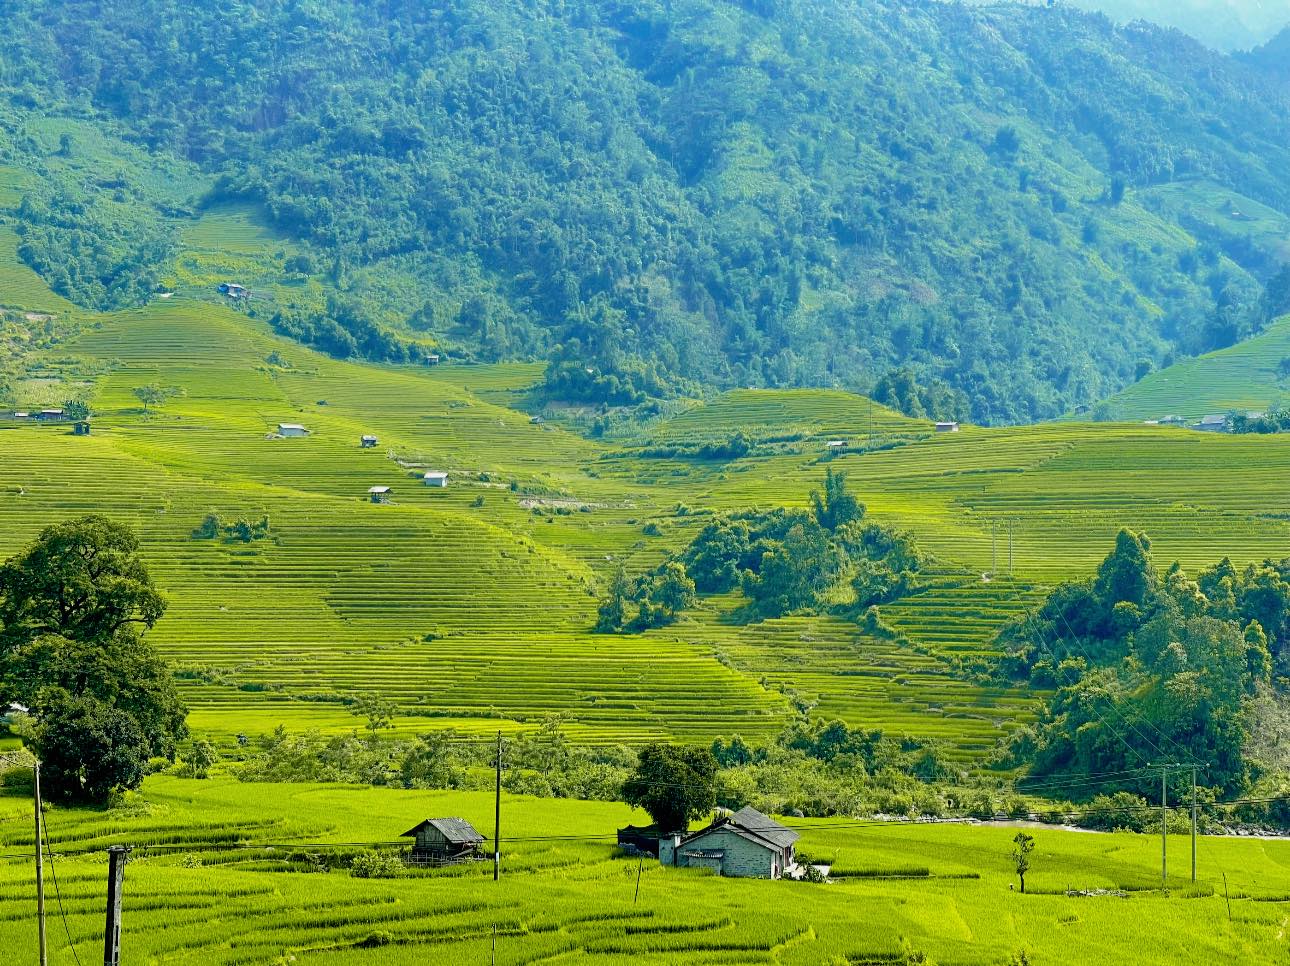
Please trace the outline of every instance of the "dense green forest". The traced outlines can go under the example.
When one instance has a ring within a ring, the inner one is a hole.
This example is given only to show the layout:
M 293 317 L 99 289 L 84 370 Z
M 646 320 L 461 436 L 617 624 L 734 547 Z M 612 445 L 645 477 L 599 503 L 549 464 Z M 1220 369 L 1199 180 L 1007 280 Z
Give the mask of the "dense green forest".
M 317 344 L 399 360 L 406 343 L 372 333 L 399 329 L 473 359 L 549 358 L 552 395 L 621 406 L 706 385 L 841 385 L 866 390 L 899 369 L 908 400 L 934 400 L 935 415 L 1001 423 L 1047 417 L 1096 400 L 1173 357 L 1232 344 L 1266 323 L 1263 287 L 1286 255 L 1225 216 L 1250 204 L 1271 218 L 1290 218 L 1290 84 L 1268 61 L 1221 56 L 1171 30 L 1115 27 L 1104 17 L 1067 9 L 905 2 L 533 0 L 524 4 L 455 0 L 439 4 L 281 0 L 239 7 L 168 0 L 12 0 L 0 49 L 0 162 L 42 173 L 13 210 L 23 258 L 72 300 L 102 308 L 138 303 L 156 284 L 186 210 L 228 199 L 255 201 L 315 254 L 300 264 L 340 294 L 338 318 L 312 306 L 280 307 L 279 328 Z M 102 162 L 103 179 L 73 178 L 44 163 L 50 147 L 27 133 L 29 118 L 56 114 L 99 123 L 168 164 L 201 170 L 205 187 L 185 203 Z

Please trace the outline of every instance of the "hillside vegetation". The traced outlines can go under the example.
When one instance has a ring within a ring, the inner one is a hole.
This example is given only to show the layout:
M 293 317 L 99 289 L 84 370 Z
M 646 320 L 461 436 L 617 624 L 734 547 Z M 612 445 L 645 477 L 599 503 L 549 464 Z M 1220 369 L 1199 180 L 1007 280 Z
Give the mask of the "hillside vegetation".
M 274 303 L 253 305 L 287 332 L 337 354 L 401 360 L 430 345 L 461 359 L 551 359 L 548 395 L 628 407 L 704 385 L 874 387 L 889 370 L 908 365 L 941 416 L 1007 424 L 1052 416 L 1103 397 L 1154 364 L 1233 344 L 1267 321 L 1261 290 L 1284 259 L 1290 96 L 1284 77 L 1259 61 L 1223 57 L 1171 31 L 1119 27 L 1068 8 L 785 0 L 624 5 L 611 0 L 515 5 L 469 0 L 445 4 L 265 3 L 232 16 L 218 6 L 142 0 L 111 4 L 22 0 L 9 5 L 0 51 L 0 162 L 33 174 L 8 194 L 20 257 L 66 298 L 102 310 L 140 304 L 154 288 L 226 275 L 252 284 Z M 168 269 L 195 210 L 231 201 L 252 202 L 294 239 L 251 260 L 216 262 L 199 253 Z
M 177 668 L 193 731 L 227 744 L 238 733 L 350 731 L 354 698 L 375 691 L 395 702 L 395 730 L 523 731 L 558 713 L 571 740 L 602 744 L 670 737 L 768 739 L 805 713 L 937 742 L 952 760 L 976 762 L 1038 710 L 1033 691 L 982 678 L 978 670 L 1000 655 L 995 633 L 1055 583 L 1092 574 L 1124 525 L 1150 533 L 1157 558 L 1198 572 L 1228 554 L 1237 566 L 1282 556 L 1290 530 L 1277 509 L 1287 484 L 1290 448 L 1285 437 L 1219 437 L 1142 426 L 1069 424 L 945 433 L 846 392 L 737 390 L 602 439 L 588 439 L 510 407 L 542 374 L 534 367 L 445 363 L 435 367 L 383 367 L 329 358 L 278 336 L 265 322 L 182 294 L 141 309 L 35 323 L 10 313 L 10 326 L 31 328 L 9 387 L 17 408 L 37 409 L 79 394 L 91 400 L 93 435 L 77 438 L 62 427 L 0 422 L 0 555 L 17 551 L 46 524 L 96 510 L 138 531 L 146 561 L 172 602 L 150 639 Z M 746 602 L 738 592 L 712 594 L 678 612 L 675 623 L 625 635 L 595 635 L 598 605 L 619 566 L 634 580 L 676 556 L 719 514 L 785 507 L 807 510 L 830 468 L 841 472 L 872 523 L 910 533 L 923 557 L 915 587 L 880 605 L 880 624 L 859 621 L 855 572 L 847 570 L 808 607 L 781 616 L 739 615 Z M 253 236 L 270 258 L 283 239 L 243 228 L 222 208 L 192 223 L 176 261 L 234 259 Z M 169 397 L 146 413 L 134 390 L 152 385 Z M 281 422 L 304 423 L 307 439 L 270 438 Z M 372 505 L 366 492 L 374 485 L 393 486 L 392 504 Z M 450 473 L 446 490 L 421 485 L 426 469 Z M 378 435 L 378 448 L 360 449 L 362 434 Z M 746 451 L 729 451 L 732 434 L 747 439 Z

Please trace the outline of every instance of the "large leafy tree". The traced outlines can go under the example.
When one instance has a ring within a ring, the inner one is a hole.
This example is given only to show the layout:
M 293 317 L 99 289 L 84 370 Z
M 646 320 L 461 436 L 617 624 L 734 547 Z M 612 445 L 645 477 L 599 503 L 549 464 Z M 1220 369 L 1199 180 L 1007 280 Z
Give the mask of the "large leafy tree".
M 0 566 L 0 699 L 30 706 L 37 718 L 36 752 L 58 764 L 47 772 L 52 795 L 69 799 L 101 800 L 107 788 L 136 786 L 143 773 L 130 763 L 155 755 L 173 756 L 176 741 L 186 735 L 185 712 L 168 670 L 141 635 L 164 614 L 166 603 L 141 560 L 137 539 L 128 529 L 101 516 L 89 516 L 46 528 L 30 546 Z M 115 770 L 116 781 L 105 784 L 103 769 Z
M 714 808 L 716 801 L 714 784 L 718 763 L 709 749 L 694 747 L 680 748 L 661 743 L 654 743 L 641 748 L 638 764 L 633 774 L 624 784 L 622 791 L 624 802 L 647 810 L 660 832 L 685 832 L 691 820 L 699 818 Z

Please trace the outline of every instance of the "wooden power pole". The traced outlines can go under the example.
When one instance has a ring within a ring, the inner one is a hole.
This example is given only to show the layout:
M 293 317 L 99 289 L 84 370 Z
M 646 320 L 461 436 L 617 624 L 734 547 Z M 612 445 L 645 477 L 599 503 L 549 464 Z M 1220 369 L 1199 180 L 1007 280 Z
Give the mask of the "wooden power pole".
M 498 881 L 500 874 L 500 805 L 502 754 L 502 734 L 499 729 L 497 736 L 496 751 L 495 815 L 494 836 L 494 881 Z
M 34 777 L 33 787 L 35 819 L 35 864 L 37 895 L 39 946 L 39 966 L 48 966 L 48 956 L 43 871 L 43 822 L 40 783 L 40 766 L 38 762 L 33 765 Z
M 109 862 L 104 957 L 104 966 L 120 966 L 121 907 L 124 870 L 130 849 L 126 846 L 112 846 L 108 848 Z

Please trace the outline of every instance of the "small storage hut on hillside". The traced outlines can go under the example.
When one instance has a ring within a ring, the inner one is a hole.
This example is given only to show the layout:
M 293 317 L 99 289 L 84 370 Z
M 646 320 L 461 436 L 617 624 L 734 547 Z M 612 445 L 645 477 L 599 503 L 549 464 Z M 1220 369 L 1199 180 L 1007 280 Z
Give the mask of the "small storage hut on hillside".
M 448 473 L 440 471 L 426 471 L 423 476 L 424 484 L 428 486 L 443 488 L 448 485 Z
M 410 859 L 413 864 L 435 864 L 473 859 L 479 856 L 484 837 L 461 817 L 427 819 L 405 832 L 401 837 L 415 837 Z
M 277 427 L 277 435 L 283 437 L 303 437 L 309 434 L 307 428 L 300 424 L 280 423 Z
M 940 433 L 947 432 L 959 432 L 960 427 L 958 422 L 946 421 L 938 422 L 935 425 L 936 432 Z
M 375 448 L 378 444 L 378 438 L 373 435 L 362 435 L 360 438 L 360 446 L 363 448 Z
M 376 504 L 388 503 L 392 494 L 392 488 L 388 486 L 372 486 L 368 491 L 370 502 Z

